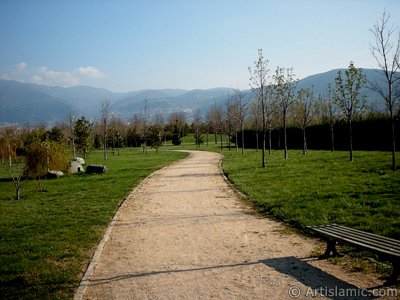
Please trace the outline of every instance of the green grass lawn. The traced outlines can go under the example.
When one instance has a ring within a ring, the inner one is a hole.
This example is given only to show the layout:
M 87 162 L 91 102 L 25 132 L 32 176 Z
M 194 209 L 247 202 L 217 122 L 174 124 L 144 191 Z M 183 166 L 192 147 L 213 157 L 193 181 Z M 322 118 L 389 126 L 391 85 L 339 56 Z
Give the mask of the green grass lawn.
M 391 154 L 387 152 L 355 152 L 353 162 L 349 161 L 348 152 L 310 151 L 308 155 L 304 156 L 301 151 L 289 150 L 289 159 L 285 160 L 282 151 L 273 151 L 272 155 L 267 157 L 267 168 L 261 168 L 261 151 L 246 150 L 244 157 L 234 151 L 223 151 L 224 156 L 223 169 L 230 181 L 241 191 L 246 194 L 258 209 L 271 216 L 299 228 L 309 225 L 336 223 L 394 238 L 400 239 L 400 172 L 394 172 L 390 170 Z
M 197 149 L 191 136 L 183 138 L 183 145 L 162 147 L 158 155 L 151 149 L 146 156 L 138 149 L 120 151 L 120 155 L 110 155 L 108 161 L 104 162 L 101 152 L 92 153 L 87 160 L 88 164 L 107 164 L 108 172 L 102 175 L 67 175 L 63 178 L 41 181 L 45 191 L 39 193 L 36 181 L 29 181 L 23 187 L 20 201 L 14 201 L 14 187 L 2 165 L 0 170 L 0 299 L 70 299 L 78 285 L 89 261 L 119 205 L 132 188 L 149 174 L 174 160 L 185 157 L 184 153 L 169 152 L 163 149 Z M 348 161 L 348 152 L 311 151 L 304 157 L 301 151 L 289 150 L 289 160 L 284 160 L 282 151 L 273 151 L 272 156 L 267 156 L 267 169 L 261 168 L 261 151 L 246 150 L 244 156 L 233 147 L 230 151 L 226 148 L 226 137 L 224 137 L 224 157 L 223 168 L 230 181 L 250 199 L 258 209 L 271 216 L 299 228 L 307 225 L 337 223 L 391 237 L 400 239 L 400 172 L 393 173 L 390 169 L 390 152 L 355 152 L 353 162 Z M 199 150 L 221 151 L 219 141 L 215 145 L 214 136 L 209 135 L 209 145 L 202 144 Z
M 183 153 L 166 152 L 160 151 L 157 155 L 152 149 L 146 157 L 139 149 L 121 151 L 119 156 L 109 155 L 109 160 L 105 162 L 100 152 L 88 155 L 87 164 L 105 164 L 109 170 L 106 174 L 98 175 L 68 175 L 59 179 L 41 181 L 46 192 L 39 192 L 34 181 L 27 182 L 23 187 L 20 201 L 14 201 L 14 186 L 7 176 L 4 165 L 0 169 L 0 299 L 72 299 L 74 290 L 78 285 L 89 261 L 119 205 L 132 188 L 148 175 L 154 171 L 177 159 L 187 156 Z

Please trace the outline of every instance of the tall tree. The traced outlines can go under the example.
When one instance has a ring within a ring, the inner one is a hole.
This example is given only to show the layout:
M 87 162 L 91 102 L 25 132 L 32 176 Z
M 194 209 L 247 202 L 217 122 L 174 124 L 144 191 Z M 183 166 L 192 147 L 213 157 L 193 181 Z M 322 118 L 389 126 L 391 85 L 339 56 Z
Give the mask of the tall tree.
M 244 152 L 244 125 L 246 117 L 246 112 L 248 103 L 245 100 L 245 96 L 244 92 L 239 89 L 235 89 L 235 97 L 237 109 L 237 113 L 236 116 L 239 122 L 239 127 L 241 134 L 241 153 L 243 156 Z M 238 147 L 237 139 L 236 137 L 236 143 Z
M 294 105 L 293 114 L 296 122 L 303 133 L 303 155 L 306 155 L 308 151 L 307 144 L 306 133 L 306 129 L 310 124 L 314 118 L 316 110 L 314 99 L 313 91 L 310 89 L 300 89 L 297 94 L 296 101 Z
M 345 72 L 345 78 L 342 77 L 342 72 L 339 70 L 335 79 L 336 87 L 335 99 L 336 103 L 341 110 L 346 120 L 348 125 L 349 139 L 349 145 L 350 161 L 353 161 L 353 143 L 352 122 L 356 116 L 360 114 L 365 107 L 365 103 L 366 101 L 365 97 L 360 98 L 360 91 L 362 87 L 366 84 L 366 78 L 361 68 L 356 69 L 353 62 L 350 62 L 348 69 Z
M 68 132 L 69 136 L 69 140 L 71 141 L 72 152 L 74 159 L 76 156 L 75 137 L 74 134 L 74 127 L 75 119 L 72 113 L 70 113 L 69 116 Z
M 255 131 L 256 145 L 256 150 L 258 153 L 259 145 L 259 136 L 260 122 L 262 118 L 261 115 L 261 111 L 259 102 L 257 100 L 253 100 L 250 104 L 250 116 L 249 121 L 251 128 Z
M 75 141 L 78 150 L 82 152 L 85 159 L 88 152 L 90 148 L 90 136 L 92 131 L 93 123 L 89 122 L 85 117 L 81 117 L 75 121 L 74 129 Z
M 164 118 L 162 112 L 158 110 L 156 110 L 154 114 L 154 119 L 153 124 L 154 122 L 154 130 L 156 130 L 157 131 L 160 138 L 161 143 L 160 147 L 162 144 L 163 137 L 165 142 L 166 142 L 166 133 L 165 129 Z
M 109 99 L 106 99 L 101 102 L 100 109 L 100 127 L 102 132 L 103 142 L 103 152 L 104 160 L 108 160 L 108 134 L 109 124 L 111 116 L 110 117 L 111 112 L 110 109 L 111 105 Z
M 142 111 L 141 120 L 142 129 L 141 130 L 143 142 L 143 154 L 144 152 L 147 156 L 147 143 L 148 133 L 148 129 L 149 123 L 148 125 L 149 119 L 148 101 L 149 100 L 145 99 L 144 107 Z
M 4 163 L 5 159 L 8 158 L 9 166 L 11 169 L 12 163 L 12 159 L 16 157 L 16 150 L 19 143 L 17 137 L 17 128 L 13 126 L 8 126 L 0 128 L 0 151 L 1 163 Z
M 370 82 L 371 89 L 378 93 L 384 100 L 388 111 L 391 123 L 392 155 L 392 169 L 396 171 L 396 148 L 395 139 L 396 135 L 395 130 L 395 109 L 398 99 L 396 95 L 400 89 L 400 74 L 399 76 L 400 64 L 399 60 L 400 56 L 400 29 L 390 23 L 390 15 L 385 12 L 371 30 L 375 39 L 374 43 L 370 43 L 371 52 L 384 76 L 386 84 L 384 86 L 377 82 Z
M 222 134 L 223 126 L 223 111 L 221 106 L 216 103 L 213 103 L 215 104 L 211 107 L 210 107 L 207 113 L 207 122 L 209 123 L 210 127 L 214 134 L 215 144 L 219 143 L 218 142 L 218 133 Z
M 228 146 L 229 152 L 231 149 L 231 142 L 232 134 L 236 132 L 235 124 L 236 116 L 236 110 L 235 99 L 230 95 L 228 95 L 225 103 L 226 107 L 226 111 L 224 112 L 226 124 L 226 128 L 228 136 Z
M 140 133 L 141 123 L 141 119 L 139 115 L 137 114 L 135 114 L 132 118 L 130 122 L 130 125 L 128 131 L 128 143 L 130 147 L 137 147 L 141 145 L 141 137 Z
M 201 118 L 200 111 L 198 110 L 194 110 L 193 115 L 193 129 L 195 140 L 195 144 L 197 148 L 200 148 L 201 143 L 203 143 L 203 139 L 201 131 Z
M 256 98 L 259 103 L 261 109 L 262 135 L 262 167 L 265 168 L 266 166 L 266 159 L 265 155 L 266 143 L 266 118 L 268 107 L 267 103 L 268 91 L 268 85 L 267 81 L 269 78 L 268 60 L 265 60 L 263 54 L 262 49 L 258 49 L 258 60 L 254 61 L 254 65 L 253 69 L 250 67 L 248 68 L 250 73 L 250 86 L 253 92 L 256 96 Z
M 121 155 L 120 154 L 121 141 L 122 143 L 126 134 L 126 127 L 123 120 L 113 115 L 110 120 L 109 125 L 109 131 L 108 136 L 109 134 L 109 140 L 111 137 L 112 153 L 115 154 L 115 147 L 117 150 L 117 155 Z
M 185 128 L 186 120 L 185 116 L 183 112 L 171 112 L 169 116 L 169 125 L 172 129 L 173 128 L 176 126 L 177 126 L 177 132 L 180 138 L 181 137 L 185 136 Z
M 320 95 L 318 102 L 318 107 L 322 117 L 322 121 L 327 123 L 329 126 L 331 146 L 331 151 L 334 152 L 335 148 L 335 144 L 334 127 L 338 120 L 339 113 L 338 111 L 338 107 L 335 103 L 334 98 L 334 93 L 331 84 L 328 85 L 326 92 L 322 95 Z
M 293 68 L 283 68 L 277 67 L 274 77 L 274 96 L 278 110 L 279 110 L 281 115 L 283 124 L 284 144 L 284 155 L 285 159 L 288 159 L 287 132 L 287 120 L 289 111 L 294 101 L 295 97 L 294 92 L 296 87 L 297 81 L 293 72 Z

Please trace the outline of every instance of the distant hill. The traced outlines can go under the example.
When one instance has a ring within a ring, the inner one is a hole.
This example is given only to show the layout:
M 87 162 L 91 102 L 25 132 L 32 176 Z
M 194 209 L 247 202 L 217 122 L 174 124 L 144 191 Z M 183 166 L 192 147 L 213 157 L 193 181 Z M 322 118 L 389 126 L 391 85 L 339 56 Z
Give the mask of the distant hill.
M 101 102 L 106 99 L 110 101 L 113 114 L 125 120 L 129 120 L 133 115 L 142 111 L 146 99 L 150 113 L 160 112 L 166 115 L 171 112 L 184 111 L 190 119 L 193 110 L 198 110 L 204 116 L 209 107 L 217 103 L 224 103 L 229 95 L 235 92 L 230 88 L 218 88 L 199 90 L 166 89 L 152 90 L 143 90 L 124 93 L 114 93 L 108 90 L 84 86 L 79 86 L 67 88 L 46 86 L 7 80 L 0 80 L 0 125 L 5 123 L 30 124 L 42 123 L 53 124 L 66 121 L 70 114 L 78 116 L 83 115 L 90 119 L 97 119 Z M 330 82 L 334 87 L 334 79 L 339 69 L 306 77 L 298 82 L 297 89 L 312 87 L 315 94 L 323 93 Z M 382 99 L 369 89 L 364 88 L 362 92 L 367 95 L 369 105 L 375 109 L 381 111 L 385 109 Z M 382 77 L 377 70 L 365 69 L 365 73 L 369 81 L 382 80 Z M 251 98 L 251 90 L 245 91 L 247 98 Z
M 312 75 L 307 77 L 303 79 L 298 82 L 297 88 L 303 88 L 312 87 L 315 95 L 322 94 L 326 91 L 328 84 L 331 84 L 333 88 L 335 85 L 335 78 L 339 70 L 340 70 L 344 73 L 345 69 L 334 69 L 330 71 L 323 73 Z M 378 111 L 385 111 L 385 105 L 383 101 L 378 94 L 369 89 L 367 82 L 367 86 L 361 90 L 361 94 L 367 96 L 367 101 L 369 108 Z M 381 71 L 374 69 L 364 69 L 364 73 L 366 77 L 369 82 L 380 82 L 383 84 L 385 83 L 384 78 Z
M 160 112 L 167 114 L 174 112 L 181 111 L 185 112 L 190 116 L 193 111 L 198 110 L 204 115 L 207 109 L 215 103 L 218 103 L 225 100 L 229 94 L 233 94 L 233 90 L 229 88 L 213 88 L 215 89 L 195 90 L 150 90 L 141 92 L 116 101 L 111 107 L 113 111 L 123 119 L 129 119 L 135 113 L 141 112 L 143 110 L 145 101 L 147 99 L 147 104 L 150 111 L 155 112 Z

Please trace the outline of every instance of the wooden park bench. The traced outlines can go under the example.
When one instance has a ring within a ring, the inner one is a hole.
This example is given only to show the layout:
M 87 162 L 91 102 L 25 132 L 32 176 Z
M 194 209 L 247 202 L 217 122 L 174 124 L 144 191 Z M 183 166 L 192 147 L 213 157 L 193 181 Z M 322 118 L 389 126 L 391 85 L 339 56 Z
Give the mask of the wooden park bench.
M 332 254 L 334 256 L 342 256 L 336 249 L 336 242 L 346 243 L 357 248 L 364 249 L 377 254 L 380 259 L 389 261 L 393 264 L 392 272 L 386 284 L 390 285 L 396 282 L 400 272 L 400 241 L 395 239 L 384 237 L 374 234 L 358 230 L 335 224 L 329 224 L 331 225 L 313 226 L 307 226 L 307 228 L 321 236 L 327 243 L 327 248 L 324 254 L 319 257 L 321 259 L 327 258 Z

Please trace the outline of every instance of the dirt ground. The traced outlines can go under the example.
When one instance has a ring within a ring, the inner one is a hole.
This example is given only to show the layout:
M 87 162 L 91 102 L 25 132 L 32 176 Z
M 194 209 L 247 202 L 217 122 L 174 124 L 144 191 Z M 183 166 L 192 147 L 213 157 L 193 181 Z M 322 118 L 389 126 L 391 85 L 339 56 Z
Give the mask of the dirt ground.
M 327 261 L 315 260 L 315 250 L 322 245 L 319 241 L 297 235 L 275 221 L 259 216 L 240 200 L 221 175 L 218 165 L 221 157 L 218 153 L 191 151 L 191 156 L 153 174 L 131 193 L 117 213 L 96 253 L 76 294 L 74 299 L 314 299 L 372 299 L 382 295 L 395 295 L 394 291 L 379 288 L 383 282 L 372 276 L 358 273 L 348 273 Z M 395 299 L 399 297 L 386 297 L 384 299 Z

